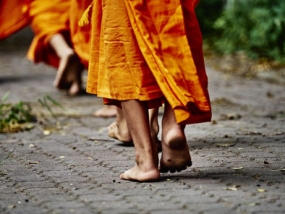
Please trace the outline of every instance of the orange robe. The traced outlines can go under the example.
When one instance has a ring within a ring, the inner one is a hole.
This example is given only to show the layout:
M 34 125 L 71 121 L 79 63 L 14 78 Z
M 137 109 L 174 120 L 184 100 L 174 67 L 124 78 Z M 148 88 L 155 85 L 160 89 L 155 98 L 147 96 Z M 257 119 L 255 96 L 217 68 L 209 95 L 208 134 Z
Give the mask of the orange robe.
M 36 63 L 41 62 L 45 62 L 45 63 L 58 68 L 59 62 L 59 58 L 56 54 L 53 49 L 49 44 L 49 41 L 54 34 L 61 33 L 64 37 L 67 43 L 71 44 L 70 34 L 69 29 L 69 18 L 70 0 L 53 0 L 55 1 L 47 0 L 31 0 L 29 6 L 29 15 L 31 18 L 31 27 L 34 33 L 34 38 L 30 47 L 28 51 L 27 57 Z
M 91 33 L 91 27 L 90 25 L 84 26 L 79 26 L 79 24 L 78 23 L 87 7 L 92 3 L 92 0 L 71 0 L 71 4 L 69 16 L 70 22 L 70 32 L 71 36 L 72 46 L 77 54 L 81 60 L 81 63 L 86 67 L 84 68 L 88 68 L 89 54 L 90 45 Z
M 123 100 L 136 99 L 150 102 L 165 97 L 173 108 L 178 123 L 185 124 L 204 122 L 211 120 L 211 107 L 207 88 L 208 82 L 205 70 L 202 48 L 202 38 L 194 10 L 197 0 L 173 0 L 169 1 L 151 0 L 97 0 L 93 2 L 92 25 L 92 35 L 87 85 L 87 91 L 105 98 L 106 104 L 117 104 L 113 100 Z
M 25 0 L 1 0 L 0 3 L 0 40 L 4 39 L 12 34 L 25 27 L 29 25 L 30 19 L 28 12 L 28 5 Z
M 1 15 L 0 16 L 1 20 L 0 31 L 0 39 L 3 39 L 13 33 L 30 24 L 35 35 L 31 45 L 28 51 L 27 57 L 36 63 L 40 62 L 44 62 L 49 65 L 56 67 L 59 65 L 59 59 L 52 48 L 49 44 L 49 40 L 54 34 L 61 33 L 67 42 L 75 51 L 85 66 L 88 67 L 90 30 L 90 26 L 80 27 L 78 26 L 78 22 L 84 11 L 90 4 L 92 0 L 33 0 L 2 0 L 0 4 Z
M 78 22 L 82 14 L 92 1 L 90 0 L 52 0 L 31 0 L 30 7 L 31 26 L 35 34 L 35 36 L 28 52 L 28 58 L 37 63 L 43 61 L 52 66 L 58 67 L 59 59 L 54 52 L 49 43 L 50 38 L 57 33 L 61 33 L 69 44 L 75 51 L 86 68 L 88 66 L 89 50 L 90 30 L 90 26 L 79 27 Z

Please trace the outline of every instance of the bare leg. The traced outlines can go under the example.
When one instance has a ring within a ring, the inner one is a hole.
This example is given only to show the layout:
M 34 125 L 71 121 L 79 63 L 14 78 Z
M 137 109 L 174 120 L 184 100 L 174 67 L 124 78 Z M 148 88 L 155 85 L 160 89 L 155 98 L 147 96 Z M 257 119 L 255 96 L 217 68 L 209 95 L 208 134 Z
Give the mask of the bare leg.
M 167 102 L 166 102 L 165 106 L 165 110 L 162 122 L 162 156 L 160 162 L 160 172 L 174 172 L 183 170 L 192 165 L 190 154 L 185 135 L 184 130 L 185 126 L 177 124 L 175 118 L 173 110 Z
M 75 95 L 80 93 L 82 89 L 81 88 L 81 73 L 83 69 L 83 67 L 81 64 L 79 59 L 73 50 L 66 42 L 64 38 L 61 34 L 56 34 L 50 39 L 50 44 L 53 48 L 60 59 L 60 63 L 58 69 L 57 74 L 54 81 L 54 85 L 59 89 L 66 89 L 69 95 Z
M 135 149 L 135 153 L 136 165 L 132 168 L 121 174 L 120 177 L 121 179 L 137 181 L 143 182 L 146 181 L 154 181 L 160 179 L 160 174 L 158 170 L 158 159 L 157 150 L 152 140 L 149 126 L 148 111 L 144 103 L 140 102 L 136 100 L 130 100 L 122 102 L 122 106 L 123 112 L 125 117 L 134 143 Z
M 132 139 L 129 130 L 127 126 L 127 123 L 123 113 L 122 109 L 116 107 L 117 110 L 117 114 L 116 121 L 109 125 L 108 130 L 108 135 L 113 138 L 118 140 L 124 143 L 132 143 Z M 158 116 L 159 108 L 149 109 L 149 119 L 151 134 L 153 141 L 156 145 L 159 152 L 161 151 L 161 140 L 160 142 L 157 136 L 159 131 Z
M 94 115 L 96 117 L 102 117 L 106 118 L 111 117 L 115 117 L 117 115 L 117 111 L 116 106 L 104 105 L 104 106 L 95 112 Z
M 151 135 L 154 142 L 156 143 L 157 149 L 160 153 L 161 150 L 161 140 L 160 142 L 157 136 L 159 132 L 159 128 L 158 119 L 159 108 L 153 108 L 155 109 L 150 109 L 149 112 L 149 120 L 151 132 Z

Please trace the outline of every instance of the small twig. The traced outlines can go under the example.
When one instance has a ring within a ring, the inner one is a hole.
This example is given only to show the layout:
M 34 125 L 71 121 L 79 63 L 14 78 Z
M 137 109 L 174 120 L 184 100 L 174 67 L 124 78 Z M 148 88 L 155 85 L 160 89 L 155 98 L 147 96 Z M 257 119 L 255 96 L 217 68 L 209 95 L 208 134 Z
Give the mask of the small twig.
M 0 164 L 1 165 L 11 156 L 15 149 L 15 147 L 8 155 L 8 156 L 1 161 Z

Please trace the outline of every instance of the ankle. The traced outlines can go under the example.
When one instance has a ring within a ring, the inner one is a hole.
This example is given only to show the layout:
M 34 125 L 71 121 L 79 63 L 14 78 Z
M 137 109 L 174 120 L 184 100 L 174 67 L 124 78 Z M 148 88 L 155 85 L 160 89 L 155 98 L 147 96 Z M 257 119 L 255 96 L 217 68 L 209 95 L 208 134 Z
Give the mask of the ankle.
M 145 171 L 148 171 L 158 167 L 158 157 L 157 152 L 156 152 L 152 149 L 146 149 L 143 151 L 136 152 L 136 153 L 135 157 L 136 161 L 138 167 Z
M 58 53 L 59 58 L 64 59 L 62 58 L 67 58 L 75 55 L 75 53 L 73 49 L 69 48 L 66 48 L 64 49 L 59 52 Z

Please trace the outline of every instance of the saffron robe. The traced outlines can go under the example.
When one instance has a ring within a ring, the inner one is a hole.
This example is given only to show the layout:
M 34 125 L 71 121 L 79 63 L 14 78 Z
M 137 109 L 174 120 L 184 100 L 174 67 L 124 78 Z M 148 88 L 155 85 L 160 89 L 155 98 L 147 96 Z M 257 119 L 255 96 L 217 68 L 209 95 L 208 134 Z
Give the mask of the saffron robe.
M 28 3 L 24 0 L 1 0 L 0 3 L 0 40 L 4 39 L 12 34 L 29 25 L 30 21 L 30 18 L 28 12 Z
M 90 34 L 90 26 L 86 26 L 82 27 L 78 26 L 78 22 L 84 11 L 90 4 L 93 0 L 52 0 L 54 1 L 46 0 L 2 0 L 0 3 L 1 16 L 0 14 L 0 39 L 3 39 L 26 26 L 30 24 L 35 35 L 27 54 L 28 58 L 36 63 L 40 62 L 44 62 L 49 65 L 56 67 L 59 65 L 59 59 L 52 48 L 49 44 L 49 40 L 54 34 L 61 33 L 69 45 L 73 48 L 83 64 L 87 69 L 88 65 Z
M 92 34 L 88 75 L 87 86 L 87 92 L 92 93 L 105 98 L 106 104 L 114 104 L 113 100 L 120 101 L 134 99 L 150 102 L 165 97 L 174 110 L 177 123 L 187 124 L 211 121 L 211 106 L 207 88 L 208 82 L 204 62 L 202 48 L 202 37 L 194 11 L 197 1 L 193 0 L 99 0 L 94 0 L 92 15 Z
M 67 42 L 75 51 L 84 66 L 88 68 L 88 66 L 90 35 L 90 26 L 79 27 L 78 22 L 86 8 L 89 6 L 92 0 L 52 0 L 54 1 L 46 0 L 31 0 L 29 12 L 32 21 L 31 26 L 35 34 L 35 36 L 28 52 L 28 58 L 35 62 L 39 62 L 43 61 L 57 68 L 60 60 L 51 47 L 48 42 L 53 35 L 57 33 L 61 33 Z

